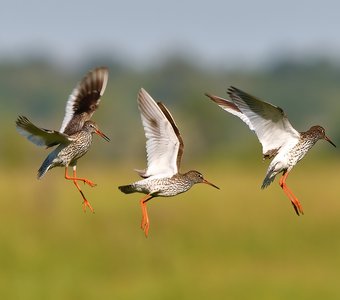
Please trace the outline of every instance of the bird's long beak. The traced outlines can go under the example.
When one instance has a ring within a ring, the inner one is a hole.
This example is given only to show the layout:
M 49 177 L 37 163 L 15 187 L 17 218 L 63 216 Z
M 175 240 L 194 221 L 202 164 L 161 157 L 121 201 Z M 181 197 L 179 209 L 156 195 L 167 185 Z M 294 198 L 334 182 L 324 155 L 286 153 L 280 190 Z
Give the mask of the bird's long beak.
M 324 139 L 334 146 L 335 148 L 336 146 L 326 135 Z
M 203 183 L 207 184 L 217 189 L 221 189 L 220 188 L 206 180 L 207 179 L 203 179 Z
M 97 129 L 95 132 L 97 133 L 95 134 L 97 134 L 107 141 L 109 142 L 110 141 L 109 137 L 107 137 L 104 133 Z

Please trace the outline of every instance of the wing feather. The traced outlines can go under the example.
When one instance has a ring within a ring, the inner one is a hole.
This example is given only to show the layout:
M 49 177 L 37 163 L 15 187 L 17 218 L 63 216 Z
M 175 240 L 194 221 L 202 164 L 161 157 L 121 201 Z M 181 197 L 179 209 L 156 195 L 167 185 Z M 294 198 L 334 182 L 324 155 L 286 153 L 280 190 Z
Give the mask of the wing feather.
M 147 168 L 144 174 L 140 174 L 144 177 L 155 176 L 171 176 L 178 173 L 178 164 L 180 160 L 180 156 L 183 151 L 183 144 L 179 139 L 175 131 L 175 130 L 179 133 L 178 129 L 170 114 L 163 104 L 157 104 L 147 92 L 143 89 L 140 89 L 138 96 L 138 104 L 145 133 L 146 138 L 147 164 Z M 182 152 L 179 155 L 179 148 Z
M 205 95 L 211 99 L 213 101 L 219 106 L 226 111 L 238 117 L 249 126 L 250 129 L 254 131 L 254 128 L 249 119 L 246 115 L 244 115 L 234 103 L 226 99 L 216 96 L 206 93 Z
M 73 134 L 81 129 L 85 121 L 89 120 L 92 116 L 95 111 L 98 107 L 101 97 L 105 90 L 107 84 L 108 78 L 108 69 L 105 67 L 98 67 L 88 73 L 77 85 L 74 89 L 69 97 L 66 105 L 65 114 L 60 131 L 69 135 Z
M 264 157 L 268 157 L 270 158 L 276 155 L 280 148 L 284 147 L 288 143 L 290 144 L 299 142 L 300 133 L 294 129 L 281 108 L 258 99 L 234 87 L 230 87 L 228 91 L 231 101 L 219 97 L 208 95 L 209 97 L 223 109 L 237 116 L 248 125 L 251 130 L 254 131 L 262 145 Z
M 35 144 L 39 146 L 44 146 L 51 147 L 60 144 L 69 144 L 71 141 L 68 135 L 61 133 L 57 131 L 49 130 L 37 127 L 32 123 L 24 116 L 19 116 L 16 122 L 16 127 L 18 132 L 25 137 L 30 141 Z

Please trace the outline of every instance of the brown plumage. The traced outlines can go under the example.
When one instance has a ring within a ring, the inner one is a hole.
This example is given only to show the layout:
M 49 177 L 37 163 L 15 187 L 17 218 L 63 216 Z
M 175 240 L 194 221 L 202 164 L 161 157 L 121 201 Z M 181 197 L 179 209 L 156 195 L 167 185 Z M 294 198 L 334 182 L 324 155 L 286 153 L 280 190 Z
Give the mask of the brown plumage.
M 234 87 L 230 87 L 227 92 L 230 98 L 230 100 L 208 94 L 206 94 L 209 98 L 224 110 L 238 117 L 249 126 L 250 129 L 255 132 L 263 148 L 263 158 L 273 158 L 269 166 L 261 187 L 263 189 L 270 185 L 278 174 L 282 172 L 283 174 L 279 182 L 280 186 L 291 201 L 295 211 L 298 215 L 304 213 L 301 205 L 297 198 L 290 189 L 286 186 L 286 180 L 289 173 L 293 168 L 307 153 L 315 144 L 320 139 L 326 140 L 334 146 L 336 145 L 325 135 L 325 130 L 320 126 L 314 126 L 305 132 L 298 132 L 293 128 L 284 112 L 281 108 L 259 99 Z
M 23 116 L 19 116 L 16 122 L 16 127 L 19 133 L 38 146 L 46 146 L 47 148 L 58 145 L 47 157 L 42 164 L 38 171 L 38 179 L 45 175 L 46 172 L 54 167 L 61 166 L 65 167 L 65 179 L 72 180 L 82 196 L 83 200 L 83 208 L 85 212 L 87 206 L 93 213 L 93 208 L 85 197 L 77 182 L 82 181 L 91 186 L 96 186 L 93 182 L 85 178 L 78 178 L 76 172 L 76 165 L 79 158 L 86 154 L 90 147 L 92 142 L 92 135 L 95 133 L 109 141 L 109 137 L 102 133 L 96 123 L 90 119 L 97 108 L 101 97 L 105 90 L 108 78 L 108 70 L 104 66 L 90 71 L 74 89 L 67 102 L 65 116 L 60 131 L 43 129 L 36 126 Z M 68 166 L 73 167 L 73 177 L 68 177 Z
M 146 170 L 137 172 L 145 179 L 123 186 L 118 187 L 124 193 L 128 194 L 138 192 L 146 194 L 140 201 L 142 212 L 142 218 L 141 227 L 147 237 L 150 224 L 147 211 L 146 203 L 154 197 L 171 197 L 187 191 L 195 184 L 202 183 L 208 184 L 216 188 L 219 188 L 206 180 L 200 172 L 192 170 L 183 174 L 179 172 L 184 145 L 178 128 L 172 116 L 163 103 L 160 102 L 156 103 L 148 93 L 142 88 L 138 95 L 138 104 L 147 141 L 146 145 L 148 166 Z

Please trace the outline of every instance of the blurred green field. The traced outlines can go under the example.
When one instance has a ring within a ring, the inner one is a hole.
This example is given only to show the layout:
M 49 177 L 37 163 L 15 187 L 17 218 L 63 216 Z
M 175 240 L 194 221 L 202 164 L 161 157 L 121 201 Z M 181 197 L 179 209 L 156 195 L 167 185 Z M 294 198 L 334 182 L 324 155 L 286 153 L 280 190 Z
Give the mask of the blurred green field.
M 149 202 L 151 228 L 147 240 L 139 227 L 141 215 L 139 204 L 140 194 L 123 195 L 118 191 L 117 186 L 131 182 L 138 178 L 134 172 L 120 166 L 100 166 L 91 169 L 89 163 L 79 164 L 79 174 L 87 176 L 99 185 L 93 189 L 84 185 L 84 192 L 95 209 L 95 214 L 83 213 L 81 207 L 81 197 L 71 182 L 63 180 L 63 169 L 51 170 L 41 181 L 35 179 L 35 170 L 25 166 L 20 170 L 2 170 L 0 177 L 2 195 L 0 237 L 0 299 L 248 299 L 340 299 L 340 251 L 340 207 L 339 164 L 329 160 L 321 162 L 306 158 L 292 173 L 288 180 L 288 184 L 300 199 L 306 214 L 297 218 L 289 201 L 276 182 L 263 192 L 260 188 L 267 164 L 249 166 L 226 162 L 200 166 L 194 165 L 211 181 L 221 187 L 219 191 L 204 185 L 197 185 L 189 192 L 173 198 L 157 198 Z
M 266 191 L 260 188 L 268 163 L 261 163 L 261 147 L 256 138 L 243 123 L 219 109 L 204 96 L 205 91 L 223 96 L 228 86 L 233 85 L 283 108 L 295 128 L 303 131 L 315 124 L 322 124 L 335 144 L 340 145 L 339 63 L 322 57 L 280 58 L 254 69 L 230 69 L 227 62 L 215 68 L 206 68 L 191 59 L 176 56 L 142 69 L 135 69 L 110 54 L 107 58 L 97 56 L 66 68 L 47 59 L 0 61 L 0 141 L 0 187 L 1 191 L 0 246 L 0 299 L 121 299 L 160 300 L 174 299 L 287 300 L 340 299 L 340 240 L 340 197 L 338 149 L 321 141 L 293 171 L 287 182 L 302 203 L 306 215 L 298 217 L 276 180 Z M 97 138 L 86 157 L 79 162 L 78 174 L 89 178 L 98 184 L 94 189 L 84 185 L 83 191 L 95 209 L 95 214 L 83 213 L 80 195 L 72 183 L 63 179 L 63 169 L 53 169 L 41 181 L 35 180 L 36 172 L 47 152 L 29 143 L 15 132 L 14 123 L 19 114 L 27 115 L 36 125 L 57 130 L 63 117 L 67 97 L 83 74 L 98 64 L 110 67 L 110 79 L 103 100 L 94 118 L 111 140 L 110 145 Z M 188 192 L 173 198 L 155 198 L 148 204 L 151 226 L 148 240 L 140 228 L 141 213 L 139 205 L 140 194 L 124 195 L 117 190 L 118 185 L 129 183 L 139 178 L 132 168 L 143 168 L 145 164 L 145 138 L 136 104 L 136 94 L 143 86 L 157 99 L 165 102 L 178 124 L 186 145 L 182 170 L 197 168 L 207 179 L 221 187 L 220 191 L 204 185 L 198 185 Z

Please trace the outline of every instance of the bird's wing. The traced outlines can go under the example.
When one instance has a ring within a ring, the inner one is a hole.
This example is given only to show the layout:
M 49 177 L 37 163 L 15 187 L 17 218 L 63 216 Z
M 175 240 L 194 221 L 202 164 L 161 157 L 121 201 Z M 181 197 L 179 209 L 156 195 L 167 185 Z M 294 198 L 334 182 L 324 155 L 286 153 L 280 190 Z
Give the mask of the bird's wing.
M 71 141 L 68 135 L 61 133 L 57 131 L 49 130 L 37 127 L 32 123 L 24 116 L 19 116 L 16 122 L 16 127 L 18 132 L 25 137 L 30 141 L 35 144 L 39 146 L 44 146 L 51 147 L 60 144 L 69 144 Z
M 249 119 L 246 115 L 244 115 L 234 103 L 228 100 L 221 97 L 220 97 L 206 93 L 204 94 L 211 99 L 213 101 L 219 106 L 226 111 L 238 117 L 249 126 L 250 129 L 254 131 L 254 128 Z
M 284 113 L 282 109 L 269 103 L 260 100 L 234 87 L 230 87 L 228 90 L 228 94 L 232 102 L 221 98 L 217 101 L 213 100 L 223 109 L 239 117 L 248 125 L 251 130 L 255 132 L 263 148 L 263 154 L 265 158 L 270 158 L 276 155 L 280 148 L 289 143 L 291 144 L 294 140 L 297 143 L 300 137 L 300 133 L 295 130 Z
M 159 107 L 162 111 L 171 125 L 176 135 L 179 142 L 179 146 L 178 151 L 176 162 L 177 166 L 177 171 L 179 171 L 182 157 L 183 156 L 184 146 L 183 140 L 180 134 L 180 132 L 178 128 L 176 123 L 175 123 L 174 119 L 169 111 L 166 107 L 162 102 L 157 102 L 157 103 Z
M 99 104 L 101 97 L 105 90 L 107 84 L 108 78 L 108 69 L 105 67 L 98 67 L 88 73 L 77 85 L 74 89 L 69 97 L 66 105 L 65 114 L 60 131 L 61 132 L 70 135 L 78 131 L 82 128 L 85 121 L 89 120 L 97 108 Z
M 183 150 L 183 143 L 176 125 L 170 113 L 162 103 L 157 104 L 147 92 L 143 89 L 140 89 L 138 96 L 138 104 L 145 133 L 146 138 L 147 164 L 147 170 L 139 175 L 146 177 L 157 175 L 166 176 L 171 176 L 178 173 L 179 165 Z

